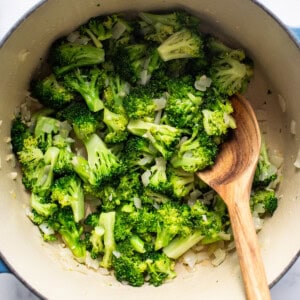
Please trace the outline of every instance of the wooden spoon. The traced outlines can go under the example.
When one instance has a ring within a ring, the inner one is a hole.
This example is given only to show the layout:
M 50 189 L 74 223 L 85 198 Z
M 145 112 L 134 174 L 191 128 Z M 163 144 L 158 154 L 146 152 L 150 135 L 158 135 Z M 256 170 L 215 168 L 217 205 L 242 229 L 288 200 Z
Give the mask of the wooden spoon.
M 247 100 L 240 96 L 234 96 L 231 101 L 235 111 L 233 115 L 236 121 L 237 127 L 228 141 L 224 143 L 213 167 L 197 173 L 199 177 L 216 191 L 222 198 L 227 205 L 239 260 L 247 298 L 253 300 L 263 300 L 270 299 L 270 294 L 256 234 L 251 214 L 249 202 L 252 183 L 253 178 L 260 152 L 261 140 L 259 127 L 253 110 Z

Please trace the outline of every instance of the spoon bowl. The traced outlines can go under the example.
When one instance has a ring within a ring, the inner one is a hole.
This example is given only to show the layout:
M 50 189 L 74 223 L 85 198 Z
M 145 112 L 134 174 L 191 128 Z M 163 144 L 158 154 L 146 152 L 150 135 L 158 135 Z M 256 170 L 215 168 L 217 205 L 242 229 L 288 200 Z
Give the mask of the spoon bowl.
M 260 132 L 257 120 L 254 112 L 248 101 L 243 97 L 239 95 L 234 95 L 231 100 L 234 110 L 233 116 L 236 121 L 237 127 L 232 133 L 229 139 L 223 144 L 215 163 L 212 167 L 196 174 L 218 193 L 227 205 L 239 260 L 247 298 L 253 300 L 263 300 L 270 299 L 270 294 L 263 265 L 249 204 L 251 188 L 254 175 L 260 152 L 261 142 Z

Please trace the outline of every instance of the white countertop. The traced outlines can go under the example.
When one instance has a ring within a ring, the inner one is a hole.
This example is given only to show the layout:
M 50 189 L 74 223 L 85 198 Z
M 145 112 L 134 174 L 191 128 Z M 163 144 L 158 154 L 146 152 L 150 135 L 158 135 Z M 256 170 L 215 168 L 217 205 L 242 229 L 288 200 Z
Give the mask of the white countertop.
M 18 19 L 24 15 L 28 10 L 40 1 L 38 0 L 0 0 L 0 40 L 5 35 Z M 271 289 L 272 300 L 300 300 L 300 258 L 295 263 L 279 282 Z M 300 4 L 299 0 L 258 0 L 267 7 L 279 18 L 286 24 L 293 27 L 300 27 L 300 23 L 299 10 Z M 11 274 L 2 273 L 0 276 L 0 299 L 9 300 L 37 300 L 38 298 L 34 295 L 17 279 Z

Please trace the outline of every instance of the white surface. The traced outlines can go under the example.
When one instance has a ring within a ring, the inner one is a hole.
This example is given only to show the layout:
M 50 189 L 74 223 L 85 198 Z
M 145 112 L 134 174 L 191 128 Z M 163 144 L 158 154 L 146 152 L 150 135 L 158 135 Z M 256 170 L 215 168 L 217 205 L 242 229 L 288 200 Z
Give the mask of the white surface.
M 11 29 L 16 21 L 23 17 L 26 12 L 39 1 L 37 0 L 0 0 L 0 40 L 4 37 L 7 32 Z M 296 300 L 300 299 L 300 258 L 296 262 L 283 278 L 271 289 L 272 299 L 275 300 Z M 260 2 L 270 9 L 272 12 L 286 24 L 293 27 L 300 27 L 300 18 L 299 16 L 300 0 L 260 0 Z M 11 274 L 0 274 L 0 299 L 11 300 L 37 300 L 38 298 L 31 293 L 24 285 Z

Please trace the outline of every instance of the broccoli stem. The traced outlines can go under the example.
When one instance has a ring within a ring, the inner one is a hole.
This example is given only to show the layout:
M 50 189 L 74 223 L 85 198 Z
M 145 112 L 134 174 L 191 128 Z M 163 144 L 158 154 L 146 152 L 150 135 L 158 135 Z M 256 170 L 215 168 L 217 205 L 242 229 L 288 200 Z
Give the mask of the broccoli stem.
M 99 226 L 102 226 L 104 229 L 103 244 L 104 242 L 104 254 L 103 258 L 101 262 L 101 266 L 107 269 L 111 267 L 112 263 L 112 258 L 113 252 L 116 248 L 116 246 L 114 237 L 114 233 L 115 217 L 116 213 L 117 212 L 114 211 L 110 212 L 103 212 L 100 214 L 99 221 Z
M 167 246 L 163 248 L 163 252 L 170 258 L 175 259 L 179 258 L 182 255 L 192 247 L 198 243 L 203 237 L 201 231 L 195 231 L 194 233 L 186 237 L 178 237 L 171 241 Z

